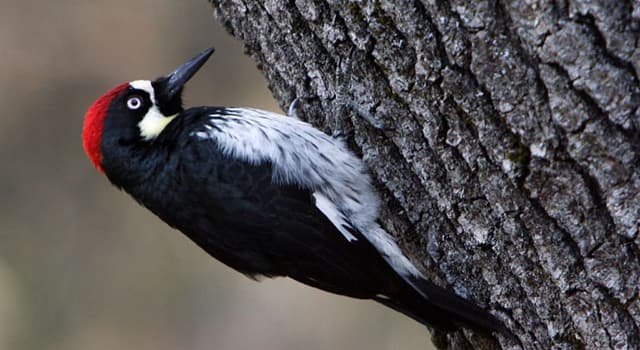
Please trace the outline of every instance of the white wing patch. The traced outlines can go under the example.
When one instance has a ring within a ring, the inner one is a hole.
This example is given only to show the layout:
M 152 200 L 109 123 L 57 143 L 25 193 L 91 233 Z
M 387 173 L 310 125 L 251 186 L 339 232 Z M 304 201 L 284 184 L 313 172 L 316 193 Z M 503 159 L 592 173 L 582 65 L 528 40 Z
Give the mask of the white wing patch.
M 342 142 L 314 128 L 309 124 L 296 119 L 265 111 L 253 109 L 230 108 L 210 116 L 210 123 L 191 135 L 203 139 L 212 139 L 225 154 L 239 158 L 254 164 L 269 162 L 273 165 L 273 181 L 277 183 L 297 185 L 317 191 L 325 196 L 356 225 L 356 221 L 368 222 L 377 218 L 378 199 L 372 188 L 369 178 L 361 161 L 352 154 Z
M 220 110 L 220 114 L 212 114 L 208 123 L 200 130 L 194 131 L 191 135 L 199 139 L 214 141 L 223 153 L 256 164 L 269 161 L 273 167 L 273 182 L 300 186 L 311 189 L 316 200 L 316 205 L 334 224 L 347 240 L 352 241 L 357 239 L 346 228 L 351 227 L 361 232 L 395 270 L 402 275 L 422 276 L 415 266 L 406 258 L 393 238 L 376 223 L 378 214 L 379 200 L 371 184 L 370 179 L 361 160 L 353 155 L 343 142 L 316 129 L 309 124 L 297 119 L 261 110 L 244 108 L 228 108 Z
M 351 225 L 347 222 L 345 217 L 327 197 L 320 193 L 314 191 L 313 195 L 315 202 L 316 207 L 328 218 L 339 231 L 349 242 L 358 240 L 355 236 L 349 232 L 347 228 L 351 228 Z

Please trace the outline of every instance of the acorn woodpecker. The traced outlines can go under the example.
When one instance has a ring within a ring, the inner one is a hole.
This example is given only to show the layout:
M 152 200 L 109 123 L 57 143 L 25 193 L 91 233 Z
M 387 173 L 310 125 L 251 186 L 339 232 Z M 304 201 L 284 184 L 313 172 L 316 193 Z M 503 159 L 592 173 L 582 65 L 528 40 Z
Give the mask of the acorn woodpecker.
M 249 108 L 203 107 L 183 109 L 181 95 L 185 84 L 209 58 L 214 49 L 207 49 L 169 74 L 152 81 L 137 80 L 119 85 L 94 102 L 86 113 L 82 135 L 84 149 L 96 168 L 105 174 L 112 184 L 126 192 L 172 227 L 181 231 L 209 254 L 230 267 L 252 278 L 284 276 L 326 291 L 355 298 L 372 299 L 431 327 L 447 331 L 463 325 L 485 333 L 498 332 L 511 337 L 509 330 L 493 316 L 472 303 L 428 281 L 402 252 L 393 238 L 378 223 L 379 200 L 362 161 L 351 152 L 340 138 L 330 136 L 295 118 Z

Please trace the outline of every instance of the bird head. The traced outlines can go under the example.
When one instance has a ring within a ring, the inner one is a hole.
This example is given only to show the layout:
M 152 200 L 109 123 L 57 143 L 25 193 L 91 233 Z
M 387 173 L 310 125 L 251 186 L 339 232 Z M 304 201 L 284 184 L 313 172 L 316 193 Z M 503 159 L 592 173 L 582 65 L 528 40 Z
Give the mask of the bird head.
M 102 161 L 105 149 L 117 147 L 132 147 L 153 141 L 173 119 L 183 110 L 182 103 L 182 93 L 184 85 L 202 66 L 215 50 L 209 48 L 182 65 L 170 74 L 153 80 L 137 80 L 122 84 L 114 88 L 99 98 L 90 106 L 85 115 L 82 135 L 85 152 L 99 171 L 104 172 Z

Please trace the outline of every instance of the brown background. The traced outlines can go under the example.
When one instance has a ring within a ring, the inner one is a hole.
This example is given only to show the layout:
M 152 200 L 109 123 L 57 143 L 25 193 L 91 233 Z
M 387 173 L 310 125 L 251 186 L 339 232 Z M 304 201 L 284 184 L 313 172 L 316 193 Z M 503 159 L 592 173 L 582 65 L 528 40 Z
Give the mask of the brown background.
M 120 82 L 163 75 L 210 44 L 218 48 L 213 58 L 188 87 L 185 100 L 188 105 L 245 105 L 278 111 L 262 77 L 240 47 L 212 18 L 207 1 L 111 1 L 107 2 L 63 1 L 34 3 L 0 0 L 0 226 L 0 349 L 154 349 L 424 349 L 429 338 L 425 328 L 410 320 L 374 304 L 334 296 L 282 279 L 257 284 L 221 265 L 113 187 L 92 168 L 81 147 L 80 134 L 84 111 L 95 98 Z

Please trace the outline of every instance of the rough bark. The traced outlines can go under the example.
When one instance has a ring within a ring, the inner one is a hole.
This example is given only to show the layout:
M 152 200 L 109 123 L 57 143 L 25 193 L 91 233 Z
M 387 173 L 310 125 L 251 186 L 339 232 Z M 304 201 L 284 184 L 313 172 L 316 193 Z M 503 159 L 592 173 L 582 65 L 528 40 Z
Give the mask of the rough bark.
M 494 312 L 519 337 L 521 345 L 498 338 L 502 348 L 550 349 L 640 349 L 640 131 L 639 36 L 640 4 L 636 1 L 559 1 L 388 0 L 351 2 L 334 0 L 211 0 L 216 16 L 233 35 L 244 41 L 246 49 L 263 70 L 273 92 L 284 109 L 296 97 L 301 97 L 302 117 L 329 132 L 340 128 L 369 166 L 384 200 L 383 222 L 428 276 Z M 434 333 L 437 345 L 443 348 L 494 349 L 498 344 L 465 331 L 447 335 Z

